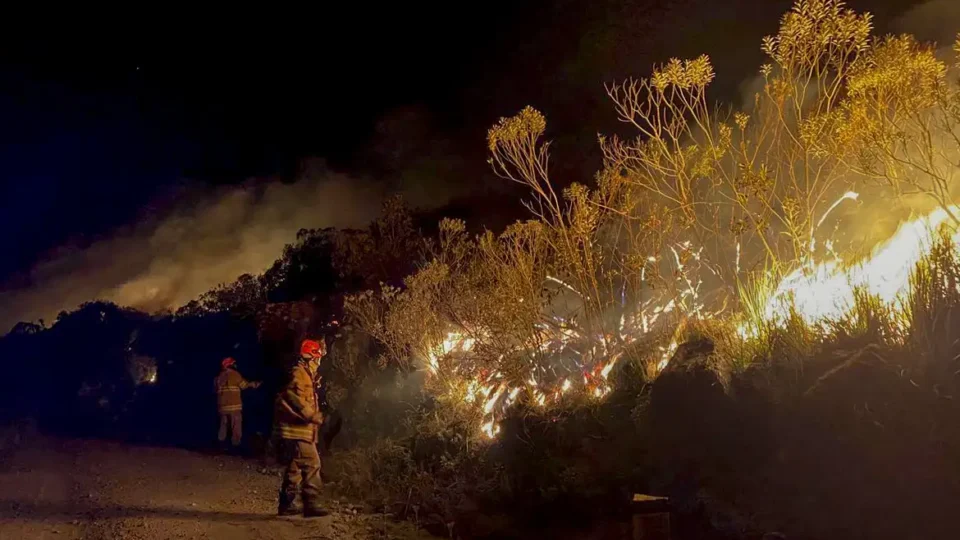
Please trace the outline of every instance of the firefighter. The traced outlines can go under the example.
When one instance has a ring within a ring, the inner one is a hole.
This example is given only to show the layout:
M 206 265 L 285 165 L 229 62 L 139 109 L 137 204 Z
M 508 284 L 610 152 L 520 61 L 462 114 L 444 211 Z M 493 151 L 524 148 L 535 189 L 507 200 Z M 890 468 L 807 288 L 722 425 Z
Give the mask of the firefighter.
M 323 423 L 316 392 L 317 374 L 321 358 L 327 353 L 324 341 L 307 339 L 301 343 L 299 362 L 291 370 L 289 382 L 276 398 L 274 416 L 278 435 L 281 440 L 281 451 L 286 467 L 279 495 L 278 514 L 282 516 L 298 514 L 302 512 L 305 517 L 317 517 L 327 515 L 327 511 L 318 504 L 322 484 L 320 474 L 321 463 L 317 447 L 319 426 Z M 296 506 L 297 493 L 301 494 L 303 505 L 302 510 Z
M 235 448 L 240 445 L 242 433 L 242 405 L 241 390 L 249 388 L 256 388 L 260 386 L 261 382 L 248 382 L 235 368 L 236 361 L 230 356 L 221 361 L 221 371 L 215 379 L 214 384 L 217 397 L 220 420 L 218 439 L 221 445 L 225 444 L 228 428 L 230 432 L 230 443 Z

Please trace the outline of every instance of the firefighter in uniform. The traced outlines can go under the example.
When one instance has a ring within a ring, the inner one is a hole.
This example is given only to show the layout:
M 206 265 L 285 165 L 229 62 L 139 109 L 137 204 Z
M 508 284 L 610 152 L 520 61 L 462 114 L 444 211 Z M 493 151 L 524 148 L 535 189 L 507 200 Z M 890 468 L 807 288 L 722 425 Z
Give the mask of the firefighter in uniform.
M 241 390 L 260 387 L 261 382 L 248 382 L 235 368 L 236 361 L 232 358 L 228 357 L 221 362 L 221 371 L 215 379 L 214 384 L 217 397 L 220 420 L 218 439 L 221 444 L 225 443 L 228 430 L 230 431 L 231 443 L 234 448 L 240 445 L 242 433 L 242 405 Z
M 299 362 L 291 370 L 289 382 L 277 396 L 274 415 L 277 434 L 281 440 L 281 451 L 286 467 L 279 495 L 278 514 L 282 516 L 302 513 L 307 517 L 316 517 L 328 514 L 318 503 L 322 484 L 320 476 L 321 463 L 317 448 L 319 426 L 323 423 L 315 388 L 320 359 L 327 353 L 324 341 L 307 339 L 301 343 Z M 295 505 L 298 493 L 302 496 L 303 506 L 302 510 Z

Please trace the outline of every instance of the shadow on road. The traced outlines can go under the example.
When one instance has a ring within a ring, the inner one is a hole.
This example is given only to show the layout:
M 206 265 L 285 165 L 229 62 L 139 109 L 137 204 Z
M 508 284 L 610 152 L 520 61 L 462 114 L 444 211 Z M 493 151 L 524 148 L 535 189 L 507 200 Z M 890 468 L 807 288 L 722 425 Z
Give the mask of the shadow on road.
M 145 517 L 222 522 L 243 522 L 270 521 L 278 519 L 274 514 L 239 513 L 220 511 L 163 507 L 127 506 L 108 506 L 104 507 L 80 504 L 56 504 L 9 501 L 1 501 L 0 506 L 0 519 L 9 519 L 29 521 L 38 520 L 55 520 L 70 521 L 79 519 L 94 520 Z

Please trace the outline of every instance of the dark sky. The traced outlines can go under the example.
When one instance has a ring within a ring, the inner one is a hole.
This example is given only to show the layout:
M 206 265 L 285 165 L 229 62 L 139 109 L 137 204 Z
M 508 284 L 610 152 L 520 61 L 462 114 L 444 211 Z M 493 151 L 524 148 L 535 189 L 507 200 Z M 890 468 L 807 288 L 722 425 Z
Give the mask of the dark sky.
M 48 286 L 44 279 L 67 280 L 77 265 L 70 257 L 98 242 L 126 234 L 135 246 L 140 225 L 215 192 L 261 177 L 261 183 L 297 181 L 305 158 L 322 158 L 325 167 L 346 174 L 360 189 L 393 181 L 404 190 L 419 189 L 421 203 L 434 193 L 466 195 L 496 189 L 484 161 L 484 130 L 497 119 L 531 103 L 547 113 L 559 181 L 588 180 L 597 163 L 595 133 L 619 129 L 601 84 L 631 75 L 646 75 L 654 62 L 709 53 L 719 74 L 713 95 L 719 99 L 738 99 L 741 83 L 757 71 L 761 36 L 775 32 L 779 17 L 792 3 L 788 0 L 489 0 L 485 2 L 392 3 L 340 2 L 307 11 L 203 14 L 185 11 L 129 14 L 81 12 L 58 26 L 47 23 L 34 27 L 7 22 L 0 49 L 0 203 L 0 310 L 29 313 L 19 292 Z M 882 31 L 914 3 L 908 0 L 849 1 L 850 5 L 873 12 Z M 37 274 L 36 265 L 52 261 L 59 270 Z M 80 265 L 87 275 L 97 273 L 96 260 Z
M 170 184 L 186 178 L 209 183 L 234 183 L 251 176 L 290 174 L 301 157 L 319 154 L 341 168 L 355 167 L 354 155 L 370 136 L 377 118 L 390 108 L 410 102 L 422 102 L 438 110 L 466 83 L 472 67 L 497 38 L 498 20 L 510 18 L 493 2 L 469 14 L 399 2 L 393 10 L 357 4 L 356 9 L 277 14 L 261 19 L 191 21 L 190 17 L 171 17 L 154 27 L 143 20 L 134 25 L 91 22 L 51 32 L 57 39 L 42 35 L 9 40 L 2 52 L 0 71 L 0 176 L 2 180 L 0 230 L 5 251 L 0 276 L 30 264 L 40 252 L 77 236 L 99 234 L 135 218 L 143 206 Z

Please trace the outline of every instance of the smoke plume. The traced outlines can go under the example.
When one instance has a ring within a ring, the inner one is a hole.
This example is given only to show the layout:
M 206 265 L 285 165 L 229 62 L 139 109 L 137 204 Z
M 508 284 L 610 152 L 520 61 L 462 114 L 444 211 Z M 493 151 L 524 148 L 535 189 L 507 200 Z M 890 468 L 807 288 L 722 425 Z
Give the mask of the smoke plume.
M 960 27 L 960 4 L 954 0 L 928 0 L 908 10 L 892 23 L 891 31 L 898 33 L 909 33 L 924 41 L 936 43 L 941 52 L 948 53 L 957 37 L 957 32 Z
M 81 248 L 64 246 L 49 254 L 16 283 L 9 283 L 0 289 L 0 327 L 5 331 L 19 321 L 53 320 L 61 310 L 70 310 L 90 300 L 105 300 L 151 312 L 177 308 L 220 283 L 231 282 L 244 273 L 260 274 L 280 256 L 284 245 L 293 241 L 300 228 L 362 227 L 375 218 L 389 186 L 330 172 L 315 164 L 293 183 L 259 180 L 228 188 L 184 188 L 166 209 L 147 212 L 134 224 L 115 231 L 108 237 Z M 448 196 L 435 190 L 425 194 L 422 189 L 405 195 L 411 206 L 422 207 L 442 204 Z

